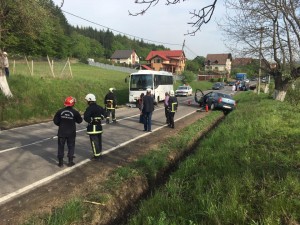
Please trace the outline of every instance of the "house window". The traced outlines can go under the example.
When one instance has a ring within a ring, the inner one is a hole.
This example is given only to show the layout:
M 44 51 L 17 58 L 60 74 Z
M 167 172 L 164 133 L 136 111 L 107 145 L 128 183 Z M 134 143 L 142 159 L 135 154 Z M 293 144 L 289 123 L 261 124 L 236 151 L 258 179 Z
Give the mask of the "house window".
M 215 67 L 215 70 L 218 71 L 220 69 L 217 67 Z
M 154 63 L 161 63 L 161 59 L 160 58 L 156 58 L 155 60 L 154 58 Z

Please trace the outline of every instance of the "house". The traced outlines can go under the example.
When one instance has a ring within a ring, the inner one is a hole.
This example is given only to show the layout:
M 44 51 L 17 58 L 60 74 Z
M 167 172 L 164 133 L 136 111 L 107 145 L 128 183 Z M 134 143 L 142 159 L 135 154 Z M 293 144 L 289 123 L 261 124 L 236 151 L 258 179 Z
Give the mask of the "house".
M 207 54 L 206 60 L 205 63 L 205 71 L 212 71 L 221 74 L 229 75 L 231 71 L 232 56 L 230 53 L 224 54 Z
M 116 50 L 113 54 L 110 59 L 113 63 L 119 63 L 124 64 L 124 63 L 128 65 L 132 65 L 139 64 L 139 58 L 135 51 L 136 50 Z
M 170 72 L 174 74 L 180 74 L 184 71 L 186 59 L 185 54 L 183 50 L 163 50 L 159 51 L 151 51 L 146 58 L 146 60 L 148 63 L 147 65 L 152 69 L 156 71 L 166 71 Z
M 248 65 L 252 63 L 253 61 L 253 59 L 251 58 L 236 58 L 232 60 L 232 67 L 235 67 Z

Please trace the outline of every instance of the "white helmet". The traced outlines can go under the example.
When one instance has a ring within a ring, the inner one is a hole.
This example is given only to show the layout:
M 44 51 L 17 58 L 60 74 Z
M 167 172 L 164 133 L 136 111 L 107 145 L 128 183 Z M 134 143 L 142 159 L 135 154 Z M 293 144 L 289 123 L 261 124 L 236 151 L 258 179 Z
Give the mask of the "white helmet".
M 116 89 L 113 88 L 109 88 L 109 91 L 112 92 L 114 92 L 112 91 Z
M 152 89 L 151 88 L 147 88 L 146 91 L 149 93 L 151 93 Z
M 90 93 L 91 94 L 87 94 L 85 98 L 86 101 L 91 102 L 95 102 L 96 100 L 96 99 L 95 95 Z
M 170 92 L 170 96 L 174 96 L 175 95 L 174 90 L 171 90 Z

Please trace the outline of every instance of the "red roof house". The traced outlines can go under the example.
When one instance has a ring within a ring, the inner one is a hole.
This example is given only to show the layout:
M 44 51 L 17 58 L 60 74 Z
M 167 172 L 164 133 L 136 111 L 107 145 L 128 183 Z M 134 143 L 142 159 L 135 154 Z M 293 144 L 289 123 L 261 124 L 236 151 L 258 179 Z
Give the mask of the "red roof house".
M 159 71 L 166 71 L 171 72 L 175 74 L 181 74 L 184 70 L 186 58 L 183 50 L 163 50 L 159 51 L 151 51 L 146 58 L 148 62 L 148 66 L 154 70 Z

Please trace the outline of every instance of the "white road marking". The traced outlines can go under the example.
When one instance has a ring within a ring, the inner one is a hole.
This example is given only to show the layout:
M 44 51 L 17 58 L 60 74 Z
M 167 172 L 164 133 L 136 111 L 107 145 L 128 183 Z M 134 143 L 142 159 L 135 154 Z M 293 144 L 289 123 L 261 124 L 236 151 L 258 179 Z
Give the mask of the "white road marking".
M 29 191 L 38 187 L 46 184 L 53 180 L 58 178 L 63 175 L 65 175 L 69 173 L 76 168 L 87 163 L 88 162 L 90 162 L 90 159 L 85 159 L 71 167 L 67 167 L 67 168 L 52 175 L 44 178 L 29 185 L 17 190 L 17 191 L 11 193 L 0 198 L 0 204 L 2 204 L 7 201 L 21 194 L 23 194 Z M 102 156 L 116 150 L 117 149 L 130 143 L 140 138 L 151 134 L 152 132 L 148 132 L 120 144 L 107 150 L 102 152 Z M 175 120 L 175 122 L 184 118 L 196 112 L 197 111 L 194 111 L 190 113 Z M 159 127 L 153 130 L 153 133 L 154 132 L 161 129 L 168 125 L 164 125 Z M 126 117 L 129 118 L 134 117 L 132 116 L 130 117 Z

